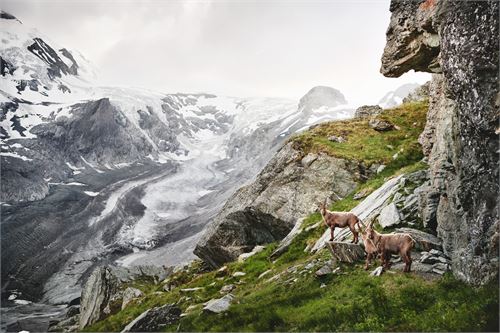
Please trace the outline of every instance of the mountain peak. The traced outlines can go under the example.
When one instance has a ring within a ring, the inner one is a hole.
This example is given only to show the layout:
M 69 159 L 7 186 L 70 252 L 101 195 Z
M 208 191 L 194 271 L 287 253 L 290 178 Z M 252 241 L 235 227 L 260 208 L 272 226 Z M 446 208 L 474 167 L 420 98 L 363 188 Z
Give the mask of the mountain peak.
M 319 108 L 324 106 L 329 107 L 335 107 L 340 105 L 347 104 L 347 102 L 343 94 L 338 90 L 334 88 L 326 86 L 315 86 L 306 93 L 300 100 L 299 105 L 299 109 L 302 109 L 304 111 L 311 111 Z

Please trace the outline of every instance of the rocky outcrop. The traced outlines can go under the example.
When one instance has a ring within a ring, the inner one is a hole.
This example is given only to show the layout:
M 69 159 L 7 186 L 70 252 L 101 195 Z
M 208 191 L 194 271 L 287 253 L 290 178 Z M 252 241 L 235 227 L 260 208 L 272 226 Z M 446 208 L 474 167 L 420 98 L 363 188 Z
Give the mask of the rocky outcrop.
M 444 253 L 451 258 L 453 274 L 461 279 L 475 285 L 488 282 L 498 274 L 498 193 L 498 136 L 495 132 L 498 122 L 499 94 L 498 90 L 499 70 L 499 3 L 495 1 L 411 1 L 392 1 L 390 8 L 392 15 L 387 35 L 387 44 L 383 55 L 381 72 L 388 77 L 397 77 L 410 69 L 435 73 L 430 86 L 430 105 L 426 128 L 420 138 L 430 166 L 431 182 L 421 195 L 427 198 L 427 217 L 429 224 L 443 240 Z
M 209 264 L 216 267 L 226 262 L 234 260 L 242 253 L 250 251 L 257 245 L 283 239 L 294 226 L 298 219 L 316 210 L 318 203 L 329 197 L 333 200 L 346 196 L 355 188 L 359 171 L 356 163 L 332 157 L 325 154 L 308 154 L 304 157 L 302 152 L 295 149 L 290 142 L 283 147 L 257 177 L 255 181 L 237 191 L 228 201 L 220 213 L 208 227 L 196 247 L 194 253 Z
M 79 323 L 80 330 L 108 316 L 121 310 L 133 299 L 142 295 L 141 291 L 135 288 L 127 288 L 125 283 L 130 282 L 140 277 L 147 277 L 153 279 L 157 283 L 163 280 L 174 271 L 171 267 L 166 268 L 151 266 L 136 266 L 128 268 L 111 266 L 103 266 L 95 269 L 87 280 L 82 290 Z

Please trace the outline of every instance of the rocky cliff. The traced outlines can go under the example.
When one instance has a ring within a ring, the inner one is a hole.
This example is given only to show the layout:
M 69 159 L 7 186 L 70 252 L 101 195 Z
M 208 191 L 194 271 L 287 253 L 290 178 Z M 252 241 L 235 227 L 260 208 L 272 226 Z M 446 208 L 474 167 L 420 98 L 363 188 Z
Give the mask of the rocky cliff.
M 387 34 L 387 42 L 382 59 L 381 71 L 385 76 L 398 77 L 410 69 L 435 73 L 430 88 L 430 105 L 426 127 L 419 140 L 429 161 L 432 183 L 427 190 L 427 214 L 424 218 L 443 240 L 445 253 L 452 258 L 452 270 L 457 277 L 473 284 L 483 284 L 492 279 L 498 272 L 498 135 L 495 131 L 498 125 L 500 99 L 498 90 L 499 56 L 499 1 L 410 1 L 392 1 L 390 8 L 392 15 Z
M 344 197 L 356 187 L 359 174 L 358 164 L 350 161 L 329 156 L 325 154 L 316 154 L 310 153 L 304 156 L 301 150 L 294 147 L 294 143 L 287 143 L 273 158 L 257 177 L 254 182 L 238 190 L 228 201 L 222 210 L 208 227 L 205 233 L 195 249 L 194 253 L 212 266 L 219 266 L 226 262 L 234 260 L 242 253 L 251 251 L 254 246 L 283 239 L 294 226 L 298 219 L 316 210 L 318 203 L 329 197 L 337 201 L 337 196 Z

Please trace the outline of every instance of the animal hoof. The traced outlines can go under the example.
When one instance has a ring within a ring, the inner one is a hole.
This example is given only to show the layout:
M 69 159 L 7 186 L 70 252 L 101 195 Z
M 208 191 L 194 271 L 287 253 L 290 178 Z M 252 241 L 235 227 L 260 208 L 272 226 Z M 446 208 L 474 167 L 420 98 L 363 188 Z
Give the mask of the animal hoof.
M 329 241 L 333 241 L 333 238 L 330 238 Z

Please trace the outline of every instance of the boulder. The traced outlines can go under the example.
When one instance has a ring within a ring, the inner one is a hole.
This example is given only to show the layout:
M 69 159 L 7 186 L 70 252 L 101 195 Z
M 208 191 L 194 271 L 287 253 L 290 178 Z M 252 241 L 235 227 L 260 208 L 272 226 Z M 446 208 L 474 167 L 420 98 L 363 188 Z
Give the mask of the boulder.
M 366 105 L 359 107 L 355 112 L 354 118 L 366 118 L 379 115 L 383 110 L 379 105 Z
M 394 125 L 390 122 L 389 121 L 377 118 L 372 118 L 369 122 L 369 126 L 373 129 L 380 132 L 384 131 L 388 131 L 393 129 L 394 127 Z
M 379 223 L 382 228 L 386 228 L 391 227 L 397 225 L 401 223 L 401 217 L 399 212 L 398 209 L 394 203 L 390 203 L 390 204 L 383 208 L 380 213 L 378 220 Z
M 204 306 L 203 310 L 207 312 L 218 313 L 224 312 L 228 310 L 230 306 L 234 299 L 234 297 L 232 294 L 228 294 L 218 299 L 213 299 L 207 302 L 208 303 Z
M 342 143 L 346 142 L 346 139 L 344 137 L 340 136 L 331 136 L 327 138 L 329 139 L 328 140 L 332 142 Z
M 399 228 L 395 230 L 397 232 L 410 234 L 415 241 L 416 241 L 415 250 L 426 251 L 433 249 L 439 250 L 442 249 L 442 243 L 440 239 L 433 235 L 416 229 L 408 228 Z
M 234 290 L 237 287 L 233 284 L 228 284 L 230 285 L 226 285 L 221 288 L 220 292 L 221 294 L 225 294 L 230 292 Z
M 380 266 L 376 268 L 370 273 L 370 276 L 380 276 L 383 272 L 384 271 L 382 266 Z
M 137 298 L 143 296 L 143 292 L 140 290 L 136 288 L 129 287 L 125 289 L 123 293 L 123 297 L 121 309 L 123 310 L 132 300 Z
M 333 272 L 332 269 L 331 265 L 326 264 L 316 271 L 315 274 L 318 277 L 322 277 L 331 274 Z
M 131 322 L 121 331 L 122 333 L 129 332 L 156 332 L 161 331 L 167 326 L 178 322 L 180 318 L 181 313 L 181 309 L 174 304 L 167 304 L 160 307 L 156 307 L 145 311 Z
M 363 248 L 361 245 L 357 244 L 342 242 L 333 241 L 327 243 L 330 250 L 333 258 L 335 262 L 339 261 L 342 262 L 353 263 L 365 257 L 365 253 Z

